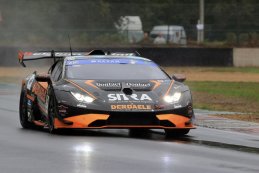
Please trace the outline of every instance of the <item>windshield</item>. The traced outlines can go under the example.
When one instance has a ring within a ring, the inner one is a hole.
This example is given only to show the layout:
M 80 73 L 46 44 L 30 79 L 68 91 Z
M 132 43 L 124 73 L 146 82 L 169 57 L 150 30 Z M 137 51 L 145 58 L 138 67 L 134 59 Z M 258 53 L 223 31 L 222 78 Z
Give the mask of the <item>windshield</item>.
M 125 59 L 95 59 L 87 60 L 82 60 L 66 61 L 66 68 L 65 72 L 66 78 L 73 79 L 110 79 L 119 80 L 123 79 L 130 80 L 149 80 L 170 79 L 155 63 L 148 61 L 139 60 Z

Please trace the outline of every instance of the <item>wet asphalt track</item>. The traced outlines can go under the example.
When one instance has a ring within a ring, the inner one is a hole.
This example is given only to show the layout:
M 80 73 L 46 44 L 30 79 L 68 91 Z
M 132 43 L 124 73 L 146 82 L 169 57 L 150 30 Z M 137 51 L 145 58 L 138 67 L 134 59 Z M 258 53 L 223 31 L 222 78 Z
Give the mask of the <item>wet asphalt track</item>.
M 130 136 L 127 130 L 101 130 L 71 131 L 66 133 L 66 135 L 51 135 L 47 132 L 43 130 L 25 130 L 20 127 L 18 119 L 18 88 L 11 85 L 0 85 L 0 172 L 3 173 L 61 173 L 92 173 L 103 172 L 114 173 L 131 172 L 177 173 L 188 173 L 192 172 L 199 173 L 240 173 L 259 172 L 259 136 L 250 135 L 233 132 L 227 132 L 219 130 L 203 128 L 199 128 L 190 132 L 187 137 L 176 139 L 165 139 L 162 131 L 154 131 L 137 136 Z

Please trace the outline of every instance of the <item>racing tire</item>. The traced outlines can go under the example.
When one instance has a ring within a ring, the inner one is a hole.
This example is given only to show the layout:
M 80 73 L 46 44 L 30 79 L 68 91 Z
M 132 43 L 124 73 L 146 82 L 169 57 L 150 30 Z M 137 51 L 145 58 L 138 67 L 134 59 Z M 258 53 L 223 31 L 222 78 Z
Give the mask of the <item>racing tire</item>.
M 48 94 L 49 92 L 49 97 L 48 114 L 48 119 L 47 121 L 48 125 L 49 133 L 54 134 L 60 134 L 61 130 L 60 129 L 56 129 L 55 124 L 55 119 L 57 112 L 58 114 L 57 109 L 57 103 L 55 97 L 54 92 L 52 88 L 50 88 Z
M 166 137 L 170 138 L 173 137 L 181 137 L 189 133 L 190 129 L 165 129 L 165 133 Z
M 26 87 L 24 85 L 21 90 L 19 106 L 19 117 L 21 126 L 25 129 L 33 128 L 36 126 L 28 120 L 29 116 L 28 118 L 27 104 L 28 100 L 26 95 L 27 95 Z

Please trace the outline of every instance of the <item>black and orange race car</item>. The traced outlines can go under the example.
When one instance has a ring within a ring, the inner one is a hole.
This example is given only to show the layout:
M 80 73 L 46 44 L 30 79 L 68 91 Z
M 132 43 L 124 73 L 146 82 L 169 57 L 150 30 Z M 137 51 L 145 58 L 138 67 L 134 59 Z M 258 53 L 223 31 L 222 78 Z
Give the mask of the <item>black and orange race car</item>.
M 27 77 L 22 82 L 22 86 L 20 100 L 20 122 L 23 128 L 31 128 L 37 126 L 48 128 L 50 133 L 55 133 L 63 129 L 71 128 L 76 129 L 118 128 L 137 129 L 164 129 L 167 135 L 184 135 L 194 128 L 193 124 L 194 116 L 191 93 L 189 87 L 183 84 L 185 77 L 180 75 L 175 75 L 171 77 L 162 70 L 157 64 L 150 60 L 131 53 L 107 53 L 100 50 L 95 50 L 88 53 L 81 52 L 75 53 L 55 52 L 19 52 L 19 60 L 21 64 L 25 66 L 24 61 L 52 58 L 54 63 L 46 74 L 39 74 L 35 72 Z

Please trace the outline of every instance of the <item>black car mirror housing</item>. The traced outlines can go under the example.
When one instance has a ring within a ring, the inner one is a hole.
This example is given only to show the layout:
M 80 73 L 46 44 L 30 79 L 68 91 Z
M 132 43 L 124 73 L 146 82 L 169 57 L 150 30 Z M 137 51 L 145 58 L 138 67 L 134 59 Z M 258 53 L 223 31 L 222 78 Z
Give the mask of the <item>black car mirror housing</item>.
M 186 76 L 183 74 L 173 74 L 172 79 L 174 79 L 176 81 L 180 82 L 184 82 L 186 80 Z

